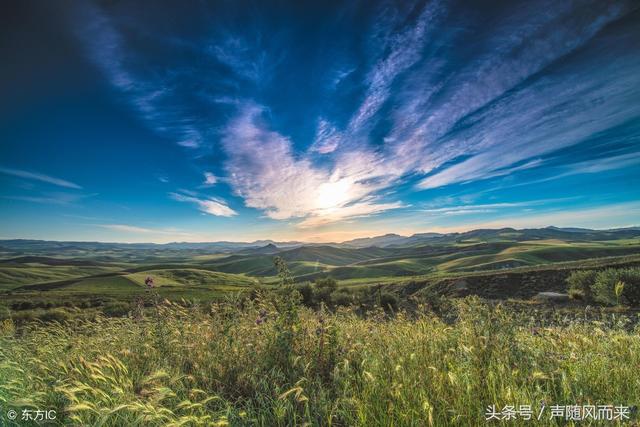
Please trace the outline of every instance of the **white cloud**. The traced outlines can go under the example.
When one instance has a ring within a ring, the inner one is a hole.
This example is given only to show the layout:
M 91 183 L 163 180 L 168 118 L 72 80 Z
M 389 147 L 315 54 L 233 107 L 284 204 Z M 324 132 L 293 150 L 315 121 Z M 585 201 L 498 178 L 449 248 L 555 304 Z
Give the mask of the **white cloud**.
M 1 196 L 6 199 L 14 200 L 51 205 L 70 205 L 84 198 L 94 196 L 95 194 L 84 195 L 84 194 L 55 193 L 47 193 L 47 194 L 35 196 Z
M 418 96 L 399 109 L 396 128 L 392 134 L 400 141 L 400 146 L 407 145 L 422 158 L 420 169 L 428 172 L 462 156 L 469 157 L 424 179 L 418 187 L 425 189 L 503 175 L 513 172 L 512 166 L 580 142 L 589 136 L 621 123 L 638 114 L 638 106 L 630 101 L 640 82 L 629 61 L 638 61 L 627 55 L 619 55 L 597 70 L 591 70 L 588 78 L 574 79 L 575 75 L 585 71 L 580 58 L 539 78 L 532 77 L 546 66 L 584 45 L 608 23 L 620 17 L 624 10 L 618 5 L 595 8 L 588 25 L 572 16 L 568 5 L 558 5 L 552 14 L 537 16 L 511 38 L 495 37 L 496 48 L 487 57 L 472 61 L 450 78 L 458 85 L 449 87 L 444 101 Z M 506 25 L 506 32 L 513 32 L 514 21 Z M 516 87 L 528 78 L 533 78 L 529 84 Z M 552 31 L 540 33 L 539 29 L 549 27 Z
M 349 123 L 349 129 L 350 133 L 358 132 L 382 107 L 390 95 L 391 86 L 397 77 L 419 61 L 422 56 L 422 48 L 428 39 L 427 35 L 436 28 L 435 23 L 445 12 L 441 0 L 428 3 L 416 20 L 415 24 L 402 32 L 385 37 L 383 47 L 384 57 L 379 60 L 370 71 L 367 78 L 368 86 L 366 96 Z M 398 22 L 384 23 L 390 27 L 400 24 Z M 406 15 L 400 19 L 407 19 Z
M 237 215 L 237 212 L 228 206 L 223 200 L 210 198 L 200 198 L 190 195 L 175 193 L 169 193 L 170 197 L 177 201 L 193 203 L 197 205 L 202 212 L 216 216 L 229 217 Z
M 272 131 L 262 118 L 267 108 L 246 102 L 241 88 L 267 85 L 280 57 L 258 31 L 243 27 L 239 37 L 225 33 L 201 49 L 235 74 L 219 83 L 233 87 L 232 93 L 207 93 L 207 101 L 240 111 L 221 131 L 227 177 L 220 178 L 206 171 L 203 185 L 208 186 L 224 179 L 249 207 L 259 209 L 272 219 L 300 219 L 300 227 L 312 227 L 403 207 L 401 202 L 384 200 L 383 193 L 410 176 L 420 178 L 419 189 L 431 189 L 451 184 L 502 176 L 542 166 L 553 151 L 580 143 L 584 139 L 639 115 L 640 75 L 636 74 L 638 56 L 631 53 L 613 56 L 583 78 L 584 64 L 580 63 L 580 49 L 607 25 L 627 12 L 621 4 L 598 3 L 576 14 L 576 6 L 569 2 L 549 2 L 543 14 L 531 14 L 535 6 L 510 9 L 478 43 L 478 49 L 452 57 L 438 53 L 468 38 L 467 29 L 448 26 L 445 2 L 432 1 L 421 10 L 387 3 L 371 33 L 364 35 L 367 59 L 373 58 L 372 63 L 349 67 L 349 72 L 365 71 L 363 98 L 343 126 L 324 115 L 318 118 L 314 142 L 305 150 L 298 150 L 285 134 Z M 189 147 L 202 146 L 213 133 L 206 118 L 189 114 L 169 76 L 176 72 L 135 74 L 135 59 L 115 21 L 95 7 L 87 6 L 80 34 L 92 59 L 101 67 L 113 85 L 122 91 L 140 114 L 156 131 L 173 136 L 178 144 Z M 201 211 L 214 215 L 229 216 L 237 214 L 223 201 L 183 192 L 171 194 L 174 199 L 196 204 Z M 582 163 L 558 176 L 599 171 L 606 165 Z M 442 210 L 449 216 L 502 207 L 483 207 Z M 389 133 L 370 141 L 369 130 L 390 127 Z M 560 59 L 570 53 L 576 57 L 565 66 Z M 618 164 L 635 164 L 636 159 L 618 158 Z M 385 122 L 377 122 L 384 110 Z
M 150 239 L 156 239 L 156 236 L 166 240 L 168 238 L 179 239 L 195 237 L 193 234 L 173 228 L 149 228 L 126 224 L 98 224 L 97 226 L 108 230 L 130 234 L 140 234 L 145 235 Z
M 400 202 L 386 203 L 374 203 L 365 201 L 338 208 L 321 209 L 313 213 L 297 225 L 302 228 L 311 228 L 333 223 L 337 221 L 348 220 L 377 214 L 388 210 L 407 207 Z
M 315 140 L 309 151 L 321 153 L 322 154 L 328 154 L 333 152 L 337 149 L 340 142 L 341 136 L 337 129 L 324 119 L 320 119 L 318 123 Z
M 218 179 L 213 173 L 209 172 L 205 172 L 204 175 L 204 179 L 205 177 L 203 184 L 207 186 L 210 186 L 215 185 L 218 181 Z
M 194 148 L 202 146 L 204 142 L 203 132 L 199 123 L 188 111 L 186 107 L 176 100 L 175 76 L 185 71 L 174 69 L 144 76 L 134 71 L 134 55 L 129 49 L 126 39 L 119 30 L 116 20 L 102 11 L 101 8 L 91 2 L 83 2 L 76 4 L 70 11 L 75 14 L 76 33 L 79 40 L 84 44 L 88 56 L 103 72 L 113 86 L 126 96 L 128 102 L 150 128 L 158 133 L 174 139 L 179 146 Z
M 155 231 L 151 229 L 135 226 L 123 224 L 101 224 L 100 227 L 105 228 L 116 231 L 120 231 L 130 233 L 151 233 Z
M 0 167 L 0 173 L 26 179 L 38 181 L 62 187 L 76 189 L 82 189 L 82 187 L 72 182 L 40 173 L 31 172 L 22 170 Z
M 421 211 L 430 214 L 455 215 L 459 215 L 481 213 L 488 213 L 500 210 L 519 208 L 526 208 L 536 206 L 548 206 L 555 203 L 566 202 L 574 198 L 557 198 L 555 199 L 544 199 L 516 202 L 487 203 L 485 204 L 469 204 L 455 205 L 433 208 L 422 209 Z
M 308 157 L 295 157 L 290 139 L 267 129 L 262 117 L 263 108 L 254 104 L 247 104 L 240 111 L 237 117 L 228 124 L 222 142 L 228 157 L 226 168 L 230 183 L 235 192 L 244 199 L 247 206 L 264 211 L 268 217 L 275 219 L 306 218 L 300 225 L 304 227 L 332 222 L 352 217 L 375 214 L 386 210 L 401 207 L 399 203 L 382 203 L 373 194 L 388 185 L 386 174 L 377 157 L 369 152 L 344 152 L 337 155 L 334 167 L 315 167 Z

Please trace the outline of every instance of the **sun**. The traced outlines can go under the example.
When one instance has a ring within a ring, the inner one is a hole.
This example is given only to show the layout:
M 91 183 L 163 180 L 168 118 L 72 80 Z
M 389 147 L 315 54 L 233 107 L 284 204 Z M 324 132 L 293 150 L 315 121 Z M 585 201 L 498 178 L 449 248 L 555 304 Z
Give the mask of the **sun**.
M 336 208 L 341 206 L 350 200 L 350 195 L 351 183 L 346 179 L 342 179 L 335 182 L 328 182 L 320 185 L 318 189 L 316 202 L 318 209 L 323 209 L 323 210 Z

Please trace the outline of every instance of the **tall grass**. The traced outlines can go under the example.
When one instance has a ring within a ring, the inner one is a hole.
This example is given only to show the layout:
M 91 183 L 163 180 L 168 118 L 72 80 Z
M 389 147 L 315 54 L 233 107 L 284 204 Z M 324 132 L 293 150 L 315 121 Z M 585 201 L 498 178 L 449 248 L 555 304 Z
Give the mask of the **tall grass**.
M 532 327 L 526 319 L 497 306 L 487 306 L 472 298 L 457 303 L 456 322 L 446 322 L 427 312 L 387 314 L 382 309 L 363 316 L 345 308 L 332 313 L 308 310 L 283 296 L 263 296 L 255 300 L 232 300 L 206 307 L 189 307 L 163 302 L 147 313 L 139 312 L 125 318 L 98 317 L 95 321 L 74 320 L 66 323 L 34 324 L 16 330 L 11 321 L 2 322 L 0 344 L 0 408 L 25 408 L 56 409 L 58 424 L 117 426 L 215 425 L 432 426 L 485 424 L 486 405 L 553 404 L 636 404 L 640 395 L 640 331 L 621 321 L 606 326 L 601 322 L 569 322 L 561 327 Z M 564 420 L 546 420 L 536 425 L 564 425 Z

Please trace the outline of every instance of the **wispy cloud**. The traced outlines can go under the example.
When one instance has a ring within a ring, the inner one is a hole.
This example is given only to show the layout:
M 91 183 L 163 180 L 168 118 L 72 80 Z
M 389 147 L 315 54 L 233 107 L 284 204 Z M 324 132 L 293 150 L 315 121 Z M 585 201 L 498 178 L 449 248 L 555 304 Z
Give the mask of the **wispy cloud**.
M 83 189 L 79 185 L 69 181 L 55 177 L 39 173 L 28 171 L 16 169 L 0 167 L 0 173 L 17 177 L 25 179 L 38 181 L 57 186 L 74 189 Z
M 102 224 L 98 226 L 104 228 L 116 231 L 120 231 L 130 233 L 151 233 L 155 231 L 151 229 L 135 226 L 123 224 Z
M 554 173 L 550 180 L 580 173 L 594 173 L 638 163 L 634 154 L 614 156 L 608 160 L 567 158 L 564 168 L 548 167 L 556 151 L 579 144 L 591 137 L 640 116 L 640 58 L 633 50 L 619 48 L 630 43 L 629 35 L 606 36 L 606 29 L 634 8 L 629 1 L 554 2 L 550 0 L 502 9 L 488 29 L 485 21 L 445 0 L 429 2 L 393 2 L 374 4 L 374 20 L 361 28 L 363 59 L 355 56 L 321 71 L 333 82 L 331 97 L 340 103 L 340 114 L 315 104 L 304 127 L 310 134 L 286 129 L 294 115 L 287 108 L 302 108 L 299 104 L 274 101 L 294 71 L 287 68 L 299 62 L 297 58 L 280 68 L 284 56 L 297 54 L 265 39 L 263 29 L 248 25 L 234 30 L 220 29 L 192 43 L 176 38 L 171 43 L 208 61 L 208 68 L 156 67 L 147 58 L 148 67 L 136 67 L 146 59 L 133 50 L 117 18 L 94 6 L 82 6 L 77 31 L 92 59 L 150 127 L 184 146 L 222 150 L 223 177 L 206 171 L 202 188 L 223 181 L 249 206 L 276 220 L 293 220 L 299 227 L 310 228 L 407 207 L 393 191 L 404 184 L 413 191 L 431 190 L 450 185 L 542 171 Z M 202 212 L 223 217 L 238 214 L 224 201 L 182 191 L 170 194 L 174 200 L 196 204 Z M 430 212 L 456 216 L 517 207 L 496 204 L 456 207 Z M 220 68 L 226 71 L 222 79 L 208 74 Z M 223 105 L 225 114 L 210 113 Z M 210 120 L 213 115 L 219 120 L 214 126 Z M 595 68 L 592 51 L 599 60 Z
M 127 102 L 134 108 L 151 129 L 174 140 L 181 146 L 192 148 L 200 147 L 204 142 L 202 125 L 189 111 L 189 107 L 183 102 L 179 102 L 178 89 L 180 82 L 179 76 L 184 70 L 177 69 L 165 70 L 152 76 L 136 72 L 133 65 L 136 61 L 135 53 L 129 47 L 126 39 L 120 31 L 113 17 L 105 13 L 96 5 L 89 2 L 75 5 L 74 23 L 78 37 L 85 46 L 89 58 L 100 67 L 113 86 L 117 88 L 125 97 Z
M 372 68 L 367 77 L 368 87 L 364 100 L 350 120 L 349 129 L 351 133 L 358 132 L 380 109 L 390 96 L 391 86 L 397 77 L 419 61 L 422 57 L 422 52 L 424 45 L 428 40 L 428 35 L 436 29 L 436 23 L 445 13 L 445 7 L 444 2 L 437 0 L 428 3 L 424 8 L 413 25 L 409 25 L 405 30 L 391 34 L 383 40 L 384 56 Z M 395 26 L 399 23 L 394 21 L 383 23 L 387 26 Z M 407 20 L 407 16 L 403 16 L 399 19 Z
M 630 100 L 637 96 L 640 79 L 633 71 L 639 62 L 636 56 L 622 53 L 611 54 L 609 59 L 596 70 L 584 76 L 584 68 L 591 58 L 583 52 L 574 55 L 573 60 L 540 76 L 535 74 L 588 43 L 604 26 L 629 11 L 622 3 L 614 4 L 602 3 L 590 11 L 590 21 L 579 19 L 564 5 L 551 8 L 555 13 L 541 16 L 542 22 L 528 22 L 519 36 L 508 39 L 504 46 L 498 46 L 491 56 L 476 65 L 473 71 L 461 70 L 459 77 L 466 83 L 451 89 L 447 103 L 432 105 L 424 104 L 419 123 L 408 133 L 410 144 L 417 144 L 426 148 L 423 169 L 428 172 L 464 155 L 468 158 L 443 169 L 421 181 L 418 187 L 428 189 L 451 184 L 499 176 L 500 171 L 523 162 L 581 142 L 587 137 L 617 125 L 638 115 L 640 108 Z M 575 82 L 574 76 L 583 74 L 583 78 Z M 551 29 L 542 36 L 541 29 Z M 512 55 L 512 49 L 517 49 L 518 55 Z M 529 78 L 528 84 L 517 86 Z M 592 49 L 604 49 L 596 45 Z M 502 57 L 501 52 L 511 57 Z
M 575 196 L 570 198 L 541 199 L 517 202 L 486 203 L 484 204 L 458 204 L 434 208 L 421 209 L 420 211 L 428 214 L 449 215 L 459 215 L 483 213 L 490 213 L 502 210 L 508 210 L 521 209 L 535 207 L 547 207 L 567 202 L 571 200 L 576 200 Z
M 199 198 L 193 195 L 177 193 L 169 193 L 170 197 L 176 201 L 192 203 L 197 205 L 200 211 L 204 212 L 204 213 L 216 216 L 229 217 L 237 215 L 237 212 L 228 206 L 225 201 L 220 199 L 208 198 Z
M 66 206 L 73 205 L 84 199 L 97 196 L 98 193 L 87 194 L 77 193 L 78 192 L 73 193 L 54 191 L 52 192 L 47 192 L 35 195 L 14 195 L 0 196 L 5 199 L 50 205 L 57 205 Z
M 516 228 L 534 228 L 550 226 L 569 227 L 581 227 L 599 229 L 632 226 L 637 226 L 637 220 L 640 216 L 640 202 L 626 202 L 609 205 L 605 207 L 587 207 L 568 209 L 566 207 L 552 212 L 522 214 L 510 217 L 502 217 L 498 220 L 474 223 L 468 223 L 460 227 L 451 227 L 443 230 L 453 231 L 458 230 L 467 230 L 483 228 L 500 228 L 506 225 Z
M 244 199 L 247 206 L 264 211 L 268 217 L 275 219 L 305 218 L 299 226 L 308 227 L 360 216 L 370 215 L 401 207 L 400 202 L 385 203 L 373 194 L 388 184 L 372 179 L 378 174 L 376 161 L 365 153 L 343 153 L 333 168 L 316 167 L 308 157 L 294 157 L 291 140 L 268 129 L 262 116 L 263 108 L 254 104 L 246 104 L 226 129 L 222 144 L 229 158 L 226 166 L 230 183 L 237 194 Z
M 211 186 L 215 185 L 218 181 L 218 179 L 213 173 L 209 172 L 205 172 L 204 175 L 204 180 L 203 185 L 207 186 Z
M 314 144 L 310 147 L 310 151 L 322 154 L 326 154 L 334 152 L 338 147 L 342 136 L 339 131 L 326 120 L 321 118 L 318 122 Z
M 192 236 L 192 234 L 171 228 L 150 228 L 137 226 L 133 225 L 123 224 L 98 224 L 98 228 L 99 227 L 115 231 L 127 233 L 142 234 L 166 235 L 184 237 Z

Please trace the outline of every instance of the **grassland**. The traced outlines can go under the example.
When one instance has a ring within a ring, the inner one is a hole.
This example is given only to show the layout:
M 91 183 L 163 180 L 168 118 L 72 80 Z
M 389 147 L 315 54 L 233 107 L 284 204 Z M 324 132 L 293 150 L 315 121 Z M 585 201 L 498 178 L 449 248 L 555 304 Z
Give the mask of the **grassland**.
M 0 262 L 0 293 L 8 306 L 29 306 L 22 301 L 31 300 L 37 306 L 68 304 L 76 306 L 84 300 L 98 301 L 99 306 L 113 301 L 130 302 L 144 293 L 143 280 L 148 276 L 154 277 L 159 292 L 164 298 L 196 300 L 204 302 L 218 299 L 229 293 L 248 292 L 261 285 L 270 286 L 277 281 L 273 258 L 277 255 L 286 261 L 295 280 L 301 283 L 329 276 L 337 279 L 341 287 L 366 291 L 381 286 L 406 297 L 422 288 L 442 293 L 448 291 L 453 281 L 464 279 L 472 293 L 488 298 L 504 299 L 530 297 L 540 291 L 564 291 L 566 270 L 621 264 L 640 265 L 640 232 L 602 233 L 569 233 L 546 229 L 525 231 L 482 230 L 451 237 L 446 236 L 403 247 L 377 247 L 359 248 L 328 246 L 304 246 L 280 249 L 273 245 L 224 253 L 212 253 L 207 249 L 189 249 L 146 247 L 122 248 L 99 245 L 83 253 L 77 243 L 61 251 L 61 256 L 51 256 L 53 249 L 34 243 L 21 243 L 20 249 Z M 503 277 L 509 277 L 508 283 L 504 283 Z M 405 291 L 408 284 L 412 291 Z
M 146 426 L 211 425 L 409 426 L 484 425 L 486 406 L 531 405 L 537 411 L 541 405 L 637 405 L 640 385 L 636 370 L 640 363 L 640 331 L 626 317 L 613 313 L 594 312 L 534 319 L 500 307 L 484 305 L 476 299 L 457 301 L 447 320 L 420 309 L 409 315 L 401 313 L 390 315 L 379 309 L 363 316 L 347 309 L 331 313 L 302 308 L 275 294 L 263 294 L 255 300 L 233 301 L 193 309 L 166 302 L 130 318 L 98 318 L 88 321 L 22 327 L 18 335 L 10 321 L 3 324 L 0 335 L 0 406 L 20 411 L 25 407 L 55 409 L 58 417 L 54 425 Z M 549 409 L 535 425 L 566 425 L 565 419 L 551 419 Z M 530 425 L 528 421 L 514 421 L 509 425 Z
M 525 405 L 638 405 L 640 382 L 635 372 L 640 364 L 639 318 L 637 308 L 594 306 L 575 300 L 559 304 L 541 302 L 534 298 L 540 291 L 567 292 L 567 277 L 576 270 L 640 266 L 640 238 L 632 233 L 560 233 L 553 230 L 507 231 L 480 230 L 461 236 L 447 236 L 399 247 L 367 247 L 303 246 L 277 249 L 274 245 L 216 253 L 208 248 L 178 248 L 62 245 L 58 255 L 49 245 L 21 243 L 0 260 L 0 405 L 4 409 L 45 408 L 57 410 L 58 420 L 51 425 L 151 426 L 180 425 L 459 426 L 484 425 L 486 406 Z M 291 270 L 283 274 L 272 261 L 278 255 Z M 535 425 L 566 425 L 565 420 L 546 418 Z M 155 286 L 149 290 L 144 281 L 153 276 Z M 321 279 L 328 276 L 338 278 L 337 284 Z M 524 420 L 509 425 L 529 425 Z

